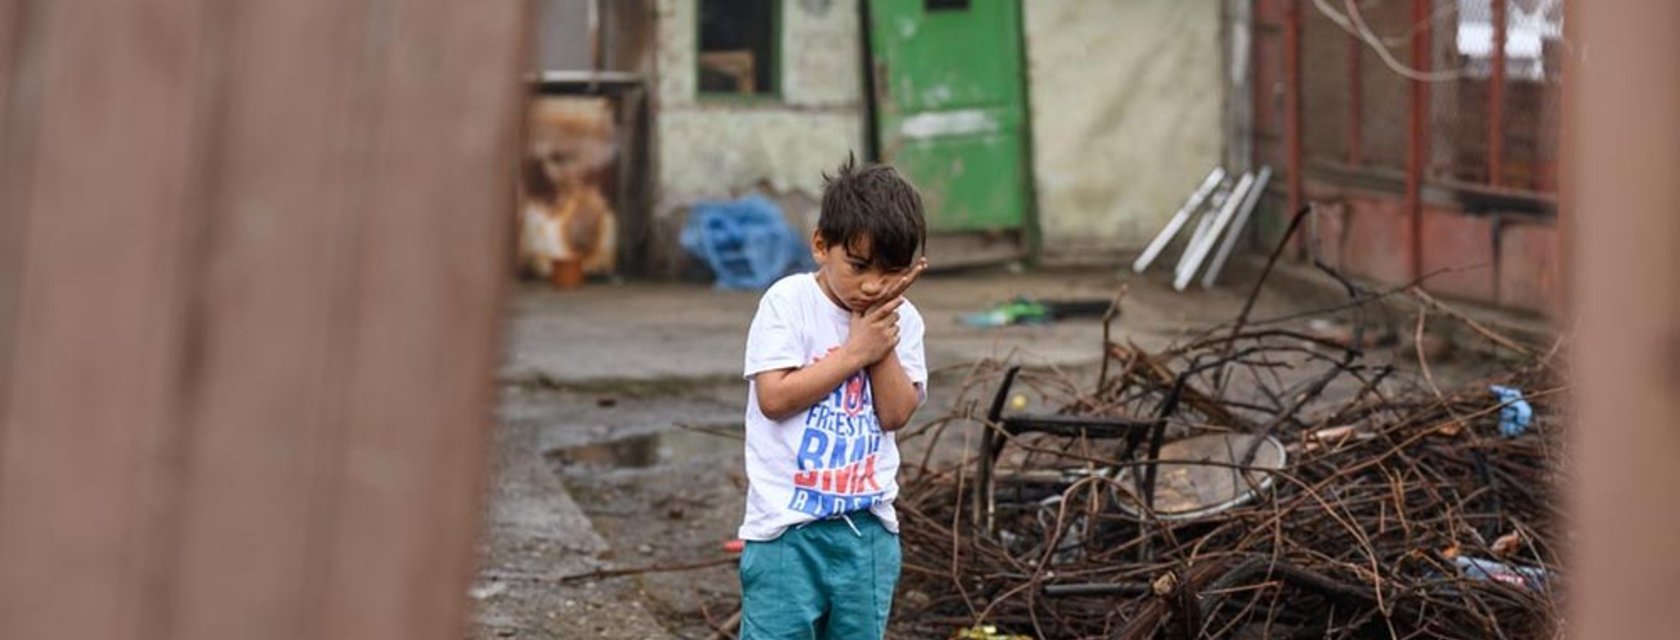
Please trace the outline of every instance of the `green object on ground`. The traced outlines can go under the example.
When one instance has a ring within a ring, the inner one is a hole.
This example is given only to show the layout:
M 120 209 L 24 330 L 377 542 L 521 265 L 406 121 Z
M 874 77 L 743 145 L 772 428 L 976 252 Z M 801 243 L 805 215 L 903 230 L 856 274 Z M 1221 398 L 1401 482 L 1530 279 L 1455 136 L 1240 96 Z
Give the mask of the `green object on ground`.
M 979 327 L 997 327 L 1021 324 L 1048 324 L 1052 319 L 1052 312 L 1049 307 L 1041 303 L 1024 298 L 1017 298 L 989 310 L 963 315 L 958 319 L 963 325 Z

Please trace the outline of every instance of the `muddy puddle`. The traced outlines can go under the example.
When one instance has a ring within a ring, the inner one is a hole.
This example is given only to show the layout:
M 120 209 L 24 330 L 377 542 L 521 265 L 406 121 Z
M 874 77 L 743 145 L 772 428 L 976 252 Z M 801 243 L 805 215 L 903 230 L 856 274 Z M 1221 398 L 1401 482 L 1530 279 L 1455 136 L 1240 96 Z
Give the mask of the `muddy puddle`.
M 739 451 L 742 447 L 742 426 L 737 424 L 686 428 L 634 435 L 606 441 L 551 449 L 545 452 L 545 458 L 563 471 L 580 468 L 605 469 L 642 469 L 664 464 Z

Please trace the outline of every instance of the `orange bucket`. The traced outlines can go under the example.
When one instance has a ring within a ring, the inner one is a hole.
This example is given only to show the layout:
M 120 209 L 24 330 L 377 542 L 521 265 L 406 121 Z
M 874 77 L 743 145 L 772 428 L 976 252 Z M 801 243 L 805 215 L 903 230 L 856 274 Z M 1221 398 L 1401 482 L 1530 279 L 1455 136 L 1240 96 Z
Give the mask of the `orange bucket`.
M 558 289 L 565 290 L 578 289 L 584 282 L 584 274 L 581 261 L 577 260 L 553 260 L 550 278 L 551 284 Z

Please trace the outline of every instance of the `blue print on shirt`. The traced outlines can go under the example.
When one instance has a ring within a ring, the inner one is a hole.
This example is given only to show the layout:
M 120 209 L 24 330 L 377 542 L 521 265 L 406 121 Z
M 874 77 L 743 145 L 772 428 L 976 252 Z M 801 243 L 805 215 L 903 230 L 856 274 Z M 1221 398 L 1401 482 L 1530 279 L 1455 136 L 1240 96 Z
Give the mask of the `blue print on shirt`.
M 844 381 L 830 394 L 807 411 L 804 429 L 796 456 L 796 471 L 793 480 L 795 489 L 788 508 L 820 518 L 868 509 L 880 501 L 885 493 L 876 478 L 876 462 L 883 435 L 873 405 L 871 389 L 865 372 L 858 371 Z

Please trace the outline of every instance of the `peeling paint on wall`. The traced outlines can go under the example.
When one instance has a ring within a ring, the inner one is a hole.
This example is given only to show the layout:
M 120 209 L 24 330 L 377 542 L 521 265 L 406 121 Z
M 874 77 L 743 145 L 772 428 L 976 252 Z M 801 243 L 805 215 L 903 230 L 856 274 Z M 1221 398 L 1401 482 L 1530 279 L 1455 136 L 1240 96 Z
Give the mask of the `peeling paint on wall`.
M 660 114 L 660 180 L 663 208 L 684 206 L 696 199 L 730 197 L 763 185 L 777 192 L 798 192 L 814 197 L 821 193 L 821 172 L 833 170 L 853 150 L 859 148 L 863 128 L 857 114 L 770 109 L 719 108 L 670 111 Z
M 694 104 L 697 81 L 697 0 L 658 0 L 656 7 L 656 19 L 657 37 L 655 46 L 656 82 L 655 100 L 656 108 L 662 111 L 680 108 Z
M 1220 158 L 1222 138 L 1218 0 L 1129 0 L 1125 2 L 1089 2 L 1082 0 L 1032 0 L 1024 3 L 1034 164 L 1040 226 L 1047 254 L 1074 254 L 1135 249 L 1145 244 Z
M 832 107 L 846 109 L 863 118 L 863 92 L 860 11 L 858 0 L 785 0 L 783 9 L 783 76 L 784 100 L 787 104 L 802 107 Z
M 1001 128 L 996 117 L 986 110 L 974 109 L 939 112 L 920 113 L 905 119 L 901 124 L 899 130 L 904 137 L 911 139 L 925 139 L 934 137 L 994 133 Z M 985 143 L 992 143 L 996 140 L 986 139 Z

